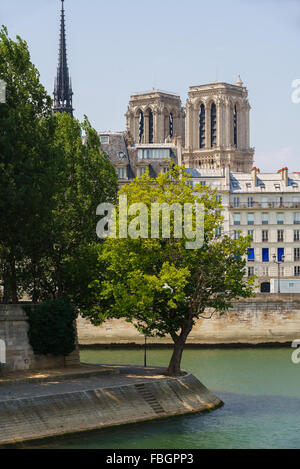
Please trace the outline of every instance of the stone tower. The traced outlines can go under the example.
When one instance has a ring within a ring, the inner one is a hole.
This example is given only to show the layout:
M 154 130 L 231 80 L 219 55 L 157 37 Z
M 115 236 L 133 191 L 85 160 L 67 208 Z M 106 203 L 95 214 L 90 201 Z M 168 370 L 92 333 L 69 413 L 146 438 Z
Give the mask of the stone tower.
M 215 169 L 230 165 L 233 172 L 249 172 L 253 166 L 254 154 L 254 149 L 250 147 L 250 106 L 248 100 L 248 93 L 239 76 L 236 85 L 216 82 L 208 85 L 190 87 L 186 108 L 186 129 L 185 148 L 183 154 L 183 161 L 187 168 L 200 168 Z
M 143 93 L 138 93 L 131 96 L 126 116 L 127 124 L 127 135 L 129 135 L 132 143 L 136 145 L 141 144 L 163 144 L 175 137 L 181 137 L 184 143 L 185 131 L 185 113 L 179 96 L 153 89 L 152 91 Z
M 64 5 L 64 0 L 62 0 L 61 15 L 60 35 L 59 56 L 59 61 L 57 71 L 57 75 L 55 80 L 54 93 L 54 104 L 53 111 L 54 113 L 59 112 L 61 113 L 66 112 L 73 116 L 73 112 L 72 99 L 73 96 L 71 80 L 69 76 L 69 71 L 67 63 L 66 37 L 65 28 Z

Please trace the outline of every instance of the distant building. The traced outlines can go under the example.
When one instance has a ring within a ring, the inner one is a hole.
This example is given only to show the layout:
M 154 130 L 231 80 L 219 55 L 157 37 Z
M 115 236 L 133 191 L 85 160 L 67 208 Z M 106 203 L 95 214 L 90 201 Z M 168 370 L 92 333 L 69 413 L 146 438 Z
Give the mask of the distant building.
M 254 239 L 248 254 L 247 265 L 247 272 L 249 276 L 256 275 L 259 279 L 259 290 L 263 293 L 278 293 L 278 266 L 273 260 L 280 261 L 280 289 L 282 293 L 300 293 L 300 173 L 288 173 L 287 167 L 274 174 L 261 174 L 257 168 L 253 168 L 250 173 L 242 173 L 232 172 L 228 166 L 222 170 L 204 170 L 188 169 L 194 185 L 201 183 L 216 189 L 224 208 L 224 221 L 223 234 L 227 234 L 236 239 L 241 235 L 249 235 Z

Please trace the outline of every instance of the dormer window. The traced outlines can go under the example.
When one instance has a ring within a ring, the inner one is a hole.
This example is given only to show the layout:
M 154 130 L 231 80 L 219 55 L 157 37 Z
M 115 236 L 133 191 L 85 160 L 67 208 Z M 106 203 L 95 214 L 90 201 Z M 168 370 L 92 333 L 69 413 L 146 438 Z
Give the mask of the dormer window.
M 103 144 L 109 144 L 109 136 L 100 136 L 100 143 Z

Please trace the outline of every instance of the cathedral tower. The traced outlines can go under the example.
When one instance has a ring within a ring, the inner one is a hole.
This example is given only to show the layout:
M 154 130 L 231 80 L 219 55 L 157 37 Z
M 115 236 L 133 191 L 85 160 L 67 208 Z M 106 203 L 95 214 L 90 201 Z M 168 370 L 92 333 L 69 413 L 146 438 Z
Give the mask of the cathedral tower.
M 186 131 L 185 148 L 183 154 L 184 165 L 188 168 L 202 168 L 215 169 L 230 165 L 233 171 L 242 172 L 250 172 L 253 165 L 254 149 L 250 147 L 250 106 L 248 100 L 248 93 L 239 77 L 236 85 L 216 82 L 208 85 L 190 87 L 186 108 Z
M 57 76 L 55 80 L 54 93 L 54 104 L 53 111 L 54 113 L 59 112 L 61 113 L 66 112 L 73 116 L 72 96 L 73 96 L 71 80 L 69 76 L 69 71 L 67 63 L 66 37 L 65 28 L 64 5 L 64 0 L 62 0 L 61 15 L 60 36 L 59 55 L 59 59 L 57 71 Z
M 181 137 L 184 142 L 185 126 L 185 116 L 180 97 L 176 95 L 153 89 L 152 91 L 144 93 L 138 93 L 131 96 L 127 114 L 126 112 L 127 126 L 127 133 L 131 136 L 133 144 L 163 144 L 175 137 Z

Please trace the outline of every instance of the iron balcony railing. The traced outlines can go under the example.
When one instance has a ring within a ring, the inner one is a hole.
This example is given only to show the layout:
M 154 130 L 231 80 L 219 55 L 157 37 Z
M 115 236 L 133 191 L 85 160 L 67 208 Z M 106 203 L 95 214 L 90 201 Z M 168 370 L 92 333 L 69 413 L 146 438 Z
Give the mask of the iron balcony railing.
M 242 208 L 251 209 L 255 208 L 266 209 L 273 209 L 271 208 L 279 209 L 283 209 L 287 208 L 294 209 L 300 209 L 300 202 L 258 202 L 254 201 L 248 203 L 230 204 L 230 208 L 235 209 L 244 209 Z

